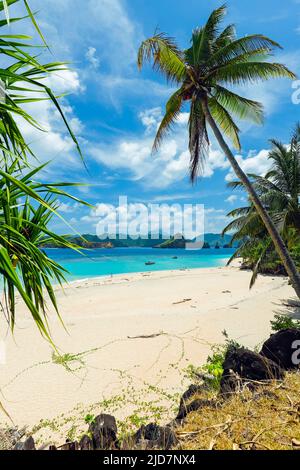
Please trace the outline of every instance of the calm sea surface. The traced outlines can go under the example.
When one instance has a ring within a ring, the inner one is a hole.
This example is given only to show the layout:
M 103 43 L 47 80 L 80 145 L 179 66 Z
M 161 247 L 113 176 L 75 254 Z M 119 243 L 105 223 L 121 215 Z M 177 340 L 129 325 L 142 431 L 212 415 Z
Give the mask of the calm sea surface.
M 196 250 L 174 249 L 131 248 L 121 248 L 105 249 L 85 250 L 83 256 L 69 249 L 54 248 L 45 250 L 50 257 L 61 264 L 65 268 L 69 271 L 67 279 L 72 280 L 117 274 L 154 271 L 179 269 L 190 268 L 202 268 L 224 266 L 234 251 L 233 249 L 210 249 Z M 145 265 L 146 261 L 156 263 L 151 265 Z

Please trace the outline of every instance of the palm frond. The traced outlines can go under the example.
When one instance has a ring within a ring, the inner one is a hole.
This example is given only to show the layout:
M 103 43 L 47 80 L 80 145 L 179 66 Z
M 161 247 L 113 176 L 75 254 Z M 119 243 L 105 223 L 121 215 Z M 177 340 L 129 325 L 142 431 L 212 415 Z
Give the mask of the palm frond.
M 216 98 L 212 97 L 208 99 L 208 105 L 212 116 L 216 122 L 220 127 L 224 133 L 233 143 L 236 149 L 240 150 L 239 129 L 237 125 L 236 125 L 228 111 L 220 104 Z
M 154 69 L 162 72 L 166 77 L 168 81 L 173 81 L 180 83 L 184 79 L 186 72 L 186 66 L 182 58 L 182 55 L 174 40 L 163 33 L 159 33 L 154 36 L 142 42 L 138 52 L 138 68 L 141 69 L 146 61 L 150 62 L 153 58 L 153 67 Z
M 182 104 L 182 91 L 183 90 L 179 89 L 171 96 L 166 105 L 166 111 L 161 123 L 156 134 L 153 146 L 153 151 L 157 151 L 162 141 L 170 129 L 172 125 L 176 120 L 179 116 Z
M 203 28 L 198 28 L 193 31 L 192 40 L 192 47 L 185 52 L 185 56 L 189 64 L 195 67 L 198 67 L 208 58 L 212 51 L 212 44 L 217 38 L 219 31 L 220 24 L 228 10 L 225 4 L 220 7 L 216 9 L 212 12 Z
M 219 85 L 215 85 L 215 91 L 214 96 L 219 103 L 229 112 L 234 114 L 240 119 L 248 119 L 257 123 L 260 124 L 263 122 L 263 105 L 256 101 L 248 99 L 237 94 Z
M 285 66 L 279 63 L 261 62 L 247 62 L 243 63 L 236 63 L 224 66 L 217 69 L 211 74 L 214 79 L 226 83 L 236 85 L 243 85 L 248 83 L 252 83 L 263 80 L 267 80 L 273 78 L 284 78 L 295 79 L 296 75 Z
M 214 51 L 218 51 L 221 48 L 223 48 L 236 39 L 236 31 L 235 26 L 234 24 L 230 24 L 222 31 L 216 39 L 214 45 Z
M 263 263 L 267 253 L 269 249 L 272 244 L 272 240 L 270 239 L 268 239 L 264 247 L 260 256 L 253 269 L 252 277 L 251 278 L 249 287 L 251 290 L 255 283 L 260 270 L 261 266 Z
M 214 54 L 211 55 L 207 64 L 207 67 L 220 67 L 227 64 L 240 62 L 245 60 L 246 55 L 250 57 L 257 55 L 267 55 L 271 53 L 274 48 L 281 48 L 281 46 L 275 41 L 263 35 L 256 34 L 243 37 L 229 42 L 223 47 L 217 49 Z

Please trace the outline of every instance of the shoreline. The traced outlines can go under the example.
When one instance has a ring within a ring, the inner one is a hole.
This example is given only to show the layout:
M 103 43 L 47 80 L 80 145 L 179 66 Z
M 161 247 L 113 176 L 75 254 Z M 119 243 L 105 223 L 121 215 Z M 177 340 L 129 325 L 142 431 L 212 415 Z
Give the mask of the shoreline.
M 225 342 L 221 331 L 226 330 L 230 338 L 252 349 L 270 335 L 270 321 L 278 310 L 283 309 L 283 301 L 294 297 L 293 290 L 284 277 L 259 276 L 256 285 L 249 291 L 250 273 L 232 267 L 203 268 L 123 274 L 75 281 L 61 289 L 56 286 L 59 309 L 67 330 L 65 331 L 54 312 L 50 309 L 49 320 L 54 342 L 60 351 L 61 357 L 55 356 L 48 343 L 42 339 L 22 303 L 18 298 L 18 315 L 14 338 L 6 330 L 5 322 L 1 318 L 0 331 L 7 333 L 4 337 L 7 361 L 5 365 L 0 365 L 0 389 L 2 393 L 1 402 L 10 414 L 16 424 L 33 426 L 44 420 L 37 433 L 41 440 L 46 440 L 48 435 L 57 435 L 59 441 L 74 423 L 84 423 L 84 416 L 89 413 L 112 412 L 120 421 L 141 412 L 142 403 L 147 402 L 147 415 L 156 420 L 160 418 L 166 423 L 169 415 L 173 416 L 180 395 L 191 382 L 187 372 L 190 365 L 198 367 L 205 362 L 213 344 Z M 6 416 L 0 413 L 0 423 L 8 422 Z
M 197 267 L 170 269 L 151 270 L 145 271 L 141 271 L 118 273 L 106 274 L 88 277 L 81 278 L 70 280 L 62 284 L 63 289 L 66 289 L 74 284 L 79 283 L 90 283 L 111 280 L 116 280 L 120 277 L 126 276 L 126 278 L 136 276 L 134 275 L 139 275 L 147 277 L 152 274 L 163 274 L 170 273 L 174 274 L 182 272 L 189 272 L 209 269 L 235 268 L 239 268 L 240 264 L 240 259 L 236 259 L 228 266 L 225 264 L 220 264 L 219 266 L 207 267 Z M 221 258 L 220 261 L 226 263 L 230 258 Z M 53 284 L 53 286 L 59 290 L 62 287 L 58 284 Z

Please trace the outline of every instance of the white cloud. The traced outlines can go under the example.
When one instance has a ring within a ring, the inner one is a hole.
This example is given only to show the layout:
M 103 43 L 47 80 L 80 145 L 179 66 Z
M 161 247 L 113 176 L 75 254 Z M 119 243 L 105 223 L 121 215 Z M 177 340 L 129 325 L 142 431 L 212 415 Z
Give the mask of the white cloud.
M 161 122 L 163 116 L 162 115 L 162 111 L 160 107 L 156 107 L 144 111 L 139 114 L 139 117 L 142 123 L 145 127 L 146 129 L 146 133 L 151 133 L 156 131 L 160 122 Z
M 160 187 L 165 188 L 183 179 L 188 177 L 189 171 L 190 155 L 188 150 L 188 135 L 186 127 L 188 113 L 181 113 L 179 117 L 179 121 L 174 128 L 174 132 L 165 139 L 157 152 L 153 154 L 152 149 L 153 142 L 156 130 L 162 117 L 161 108 L 151 108 L 140 113 L 138 117 L 145 127 L 145 134 L 138 138 L 134 138 L 122 139 L 106 146 L 100 145 L 96 145 L 90 146 L 89 151 L 90 155 L 97 161 L 112 169 L 123 169 L 129 171 L 129 177 L 135 180 L 143 180 L 143 184 L 152 188 L 156 188 Z M 211 147 L 203 169 L 203 177 L 211 177 L 216 169 L 224 170 L 229 168 L 229 164 L 222 152 Z
M 268 158 L 269 150 L 262 149 L 257 153 L 251 151 L 245 159 L 240 155 L 236 155 L 236 159 L 241 167 L 245 173 L 253 173 L 262 176 L 270 169 L 271 162 Z M 229 172 L 226 176 L 226 181 L 231 181 L 237 178 L 231 168 Z
M 232 204 L 237 201 L 238 197 L 236 195 L 232 195 L 228 197 L 225 201 L 226 202 L 230 202 L 228 203 Z
M 59 201 L 59 211 L 62 213 L 71 213 L 77 210 L 80 205 L 76 202 L 72 203 L 67 203 Z
M 40 162 L 51 161 L 54 162 L 44 170 L 50 176 L 60 177 L 66 173 L 65 171 L 68 167 L 74 169 L 83 167 L 73 142 L 64 124 L 58 111 L 50 100 L 44 101 L 27 103 L 22 106 L 39 124 L 46 133 L 39 130 L 20 117 L 15 117 L 26 140 Z M 50 76 L 44 82 L 52 89 L 55 94 L 63 94 L 67 89 L 73 93 L 80 93 L 84 91 L 77 72 L 68 70 L 62 70 Z M 84 126 L 75 114 L 73 109 L 69 104 L 66 98 L 60 100 L 61 106 L 68 120 L 71 127 L 79 139 Z M 31 98 L 33 93 L 27 93 Z M 32 162 L 36 165 L 36 159 Z
M 114 206 L 107 204 L 99 203 L 92 209 L 88 215 L 82 217 L 80 221 L 91 223 L 96 229 L 98 236 L 104 234 L 112 234 L 116 233 L 127 234 L 131 237 L 134 235 L 139 235 L 147 238 L 149 233 L 155 234 L 162 233 L 163 237 L 168 238 L 177 233 L 183 234 L 188 238 L 193 238 L 203 232 L 204 228 L 204 219 L 205 213 L 199 207 L 197 211 L 197 224 L 195 224 L 196 212 L 196 206 L 187 207 L 177 204 L 148 205 L 140 203 L 131 203 Z M 190 228 L 188 228 L 188 221 L 192 222 Z M 217 212 L 217 217 L 222 217 Z
M 91 65 L 96 69 L 98 69 L 100 65 L 100 60 L 98 56 L 97 55 L 97 49 L 94 47 L 89 47 L 85 55 L 85 56 Z
M 205 221 L 204 232 L 207 233 L 220 233 L 223 229 L 226 224 L 227 220 L 228 220 L 225 212 L 223 209 L 207 208 L 205 210 Z
M 122 69 L 127 68 L 136 61 L 136 46 L 142 39 L 142 33 L 138 24 L 130 18 L 124 0 L 87 0 L 83 2 L 79 0 L 43 0 L 42 5 L 40 0 L 31 0 L 31 9 L 39 11 L 39 23 L 51 47 L 57 54 L 77 61 L 81 55 L 92 45 L 97 51 L 101 51 L 101 61 L 105 62 L 114 72 L 120 73 Z M 19 14 L 21 9 L 16 9 Z

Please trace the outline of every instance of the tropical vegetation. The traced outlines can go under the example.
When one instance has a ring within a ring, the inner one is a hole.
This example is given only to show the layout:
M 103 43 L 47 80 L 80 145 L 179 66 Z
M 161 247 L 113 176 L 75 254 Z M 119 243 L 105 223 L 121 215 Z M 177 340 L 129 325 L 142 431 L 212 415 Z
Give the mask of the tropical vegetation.
M 192 31 L 191 47 L 181 50 L 173 38 L 168 37 L 165 33 L 159 32 L 141 43 L 138 55 L 138 67 L 141 69 L 146 61 L 153 61 L 153 68 L 163 74 L 169 82 L 178 87 L 166 103 L 166 111 L 156 135 L 153 150 L 157 150 L 179 115 L 185 103 L 189 103 L 189 130 L 190 174 L 193 182 L 196 178 L 199 170 L 203 165 L 209 149 L 208 126 L 212 130 L 222 150 L 227 157 L 236 175 L 246 189 L 257 212 L 268 232 L 298 296 L 300 299 L 300 275 L 273 221 L 251 182 L 238 163 L 225 139 L 229 139 L 236 149 L 240 149 L 239 128 L 234 119 L 248 119 L 260 124 L 263 119 L 263 109 L 261 104 L 238 94 L 232 90 L 233 86 L 238 86 L 279 77 L 295 78 L 295 74 L 282 64 L 272 61 L 272 52 L 281 46 L 276 42 L 261 34 L 248 35 L 237 39 L 234 25 L 229 25 L 221 30 L 221 24 L 226 12 L 226 6 L 224 5 L 212 12 L 205 25 Z
M 298 269 L 300 269 L 300 206 L 299 202 L 300 188 L 300 125 L 297 124 L 288 146 L 276 140 L 271 140 L 272 147 L 269 153 L 270 169 L 264 176 L 252 174 L 248 175 L 252 185 L 272 218 L 274 224 L 285 242 Z M 223 234 L 233 232 L 232 242 L 239 242 L 239 247 L 231 258 L 242 257 L 244 267 L 253 269 L 252 286 L 258 273 L 271 273 L 286 274 L 285 268 L 276 251 L 272 240 L 254 206 L 249 199 L 249 205 L 232 210 L 228 216 L 234 219 L 225 227 Z M 228 186 L 234 189 L 244 189 L 241 181 L 231 181 Z
M 74 247 L 68 240 L 54 233 L 49 227 L 49 223 L 53 216 L 60 217 L 58 197 L 74 197 L 64 191 L 64 187 L 73 184 L 60 182 L 56 184 L 41 181 L 40 173 L 46 165 L 33 165 L 31 161 L 38 161 L 38 157 L 23 137 L 22 128 L 24 122 L 45 133 L 45 129 L 24 109 L 24 104 L 49 99 L 60 115 L 81 157 L 80 147 L 66 119 L 57 97 L 47 84 L 46 78 L 51 74 L 65 69 L 66 65 L 60 62 L 40 63 L 35 55 L 30 35 L 6 34 L 5 30 L 8 24 L 29 19 L 42 40 L 42 47 L 46 47 L 45 41 L 29 5 L 26 0 L 2 0 L 0 4 L 0 12 L 4 13 L 3 18 L 0 22 L 0 52 L 2 56 L 2 63 L 0 71 L 0 273 L 3 279 L 3 296 L 1 307 L 12 330 L 16 320 L 16 292 L 22 297 L 40 331 L 47 339 L 51 340 L 47 322 L 45 292 L 50 302 L 58 312 L 54 290 L 52 286 L 53 280 L 61 284 L 64 280 L 64 269 L 49 258 L 41 248 L 43 244 L 54 241 L 64 246 Z M 10 17 L 9 6 L 21 1 L 24 5 L 25 15 L 19 18 Z

